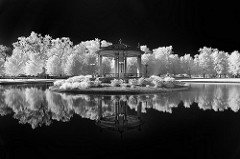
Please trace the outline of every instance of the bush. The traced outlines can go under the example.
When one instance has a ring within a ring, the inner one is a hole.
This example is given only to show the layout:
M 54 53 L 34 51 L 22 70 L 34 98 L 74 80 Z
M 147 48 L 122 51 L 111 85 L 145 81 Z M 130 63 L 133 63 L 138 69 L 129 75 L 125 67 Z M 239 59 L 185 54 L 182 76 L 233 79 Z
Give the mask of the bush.
M 101 86 L 102 82 L 98 79 L 100 78 L 96 78 L 93 82 L 92 80 L 92 85 L 93 87 L 97 87 Z
M 164 80 L 164 86 L 168 88 L 171 88 L 175 86 L 175 79 L 171 77 L 165 77 Z
M 151 83 L 151 79 L 149 78 L 144 78 L 142 77 L 138 79 L 138 85 L 140 86 L 153 85 Z
M 59 86 L 60 87 L 64 82 L 65 84 L 65 80 L 57 80 L 54 82 L 54 86 Z
M 121 83 L 120 86 L 125 88 L 129 86 L 128 85 L 127 83 Z
M 156 89 L 157 88 L 163 87 L 163 81 L 164 81 L 161 77 L 153 75 L 154 76 L 152 76 L 149 78 Z
M 72 84 L 68 82 L 63 83 L 60 87 L 60 89 L 67 90 L 72 89 Z
M 75 76 L 70 78 L 66 80 L 58 80 L 54 82 L 54 86 L 58 86 L 61 89 L 67 90 L 78 89 L 86 89 L 92 87 L 97 87 L 101 86 L 101 82 L 102 83 L 99 79 L 100 78 L 95 79 L 94 81 L 90 81 L 91 76 L 87 75 L 88 76 L 79 75 L 81 76 Z
M 138 80 L 136 79 L 129 79 L 129 82 L 128 82 L 131 87 L 133 86 L 137 86 L 138 84 Z
M 119 79 L 113 79 L 115 80 L 111 80 L 111 86 L 113 87 L 117 87 L 121 86 L 124 82 L 122 79 L 118 80 Z
M 89 81 L 82 81 L 84 82 L 80 82 L 80 88 L 82 89 L 86 89 L 91 87 L 91 82 Z
M 60 87 L 60 89 L 66 90 L 81 89 L 86 89 L 91 87 L 91 85 L 90 81 L 83 81 L 81 82 L 72 82 L 74 83 L 67 82 L 63 83 Z

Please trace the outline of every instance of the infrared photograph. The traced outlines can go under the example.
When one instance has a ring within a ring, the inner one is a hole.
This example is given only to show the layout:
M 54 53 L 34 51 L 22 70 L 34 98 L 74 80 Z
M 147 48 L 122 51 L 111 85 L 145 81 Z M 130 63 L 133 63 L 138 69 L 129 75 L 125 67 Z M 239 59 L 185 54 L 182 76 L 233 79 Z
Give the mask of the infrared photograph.
M 230 1 L 174 0 L 0 0 L 0 159 L 63 159 L 98 158 L 157 158 L 172 159 L 176 158 L 195 159 L 240 159 L 240 13 L 238 2 Z

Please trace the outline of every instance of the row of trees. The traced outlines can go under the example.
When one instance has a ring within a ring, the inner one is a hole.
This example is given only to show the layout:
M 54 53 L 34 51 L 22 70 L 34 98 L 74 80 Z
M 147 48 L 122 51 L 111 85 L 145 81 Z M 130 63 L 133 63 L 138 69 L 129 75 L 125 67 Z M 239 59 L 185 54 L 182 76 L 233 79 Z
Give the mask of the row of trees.
M 111 45 L 112 43 L 98 39 L 82 42 L 76 45 L 73 45 L 69 38 L 64 37 L 54 39 L 48 35 L 43 36 L 34 32 L 33 31 L 29 37 L 19 37 L 17 42 L 13 43 L 13 47 L 12 54 L 6 53 L 10 50 L 0 44 L 0 74 L 4 75 L 17 76 L 21 74 L 35 76 L 45 72 L 50 75 L 58 76 L 62 76 L 66 75 L 70 76 L 83 74 L 81 75 L 91 74 L 97 70 L 97 56 L 96 51 L 102 47 Z M 190 54 L 186 54 L 183 56 L 173 53 L 173 46 L 161 47 L 151 50 L 146 45 L 139 47 L 145 52 L 142 56 L 143 74 L 152 75 L 159 75 L 169 73 L 174 74 L 200 75 L 204 77 L 207 75 L 210 76 L 214 76 L 231 75 L 236 76 L 240 74 L 240 55 L 238 51 L 234 51 L 230 54 L 215 48 L 205 47 L 199 49 L 199 54 L 197 54 L 192 58 Z M 114 64 L 112 58 L 103 58 L 103 67 L 104 73 L 108 73 L 113 72 Z M 136 72 L 137 66 L 137 62 L 136 58 L 128 58 L 127 63 L 128 72 L 132 73 Z
M 92 69 L 97 69 L 95 68 L 88 68 L 91 63 L 96 64 L 97 55 L 94 53 L 102 46 L 112 45 L 104 40 L 102 41 L 98 39 L 82 42 L 74 46 L 70 39 L 65 37 L 59 38 L 54 39 L 48 35 L 44 36 L 44 37 L 39 34 L 32 32 L 29 37 L 19 37 L 17 42 L 13 43 L 13 48 L 12 55 L 6 59 L 2 65 L 1 64 L 1 69 L 6 75 L 15 76 L 22 74 L 27 75 L 33 75 L 35 76 L 42 73 L 45 69 L 47 74 L 57 76 L 68 75 L 91 74 Z M 108 59 L 103 61 L 107 64 Z

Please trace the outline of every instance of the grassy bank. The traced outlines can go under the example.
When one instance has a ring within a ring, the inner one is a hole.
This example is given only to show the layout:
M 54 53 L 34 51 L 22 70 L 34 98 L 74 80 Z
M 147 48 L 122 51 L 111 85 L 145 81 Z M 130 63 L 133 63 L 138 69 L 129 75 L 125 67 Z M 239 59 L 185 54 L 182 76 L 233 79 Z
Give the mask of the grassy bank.
M 0 79 L 0 85 L 6 85 L 21 84 L 33 84 L 48 83 L 52 83 L 57 79 Z

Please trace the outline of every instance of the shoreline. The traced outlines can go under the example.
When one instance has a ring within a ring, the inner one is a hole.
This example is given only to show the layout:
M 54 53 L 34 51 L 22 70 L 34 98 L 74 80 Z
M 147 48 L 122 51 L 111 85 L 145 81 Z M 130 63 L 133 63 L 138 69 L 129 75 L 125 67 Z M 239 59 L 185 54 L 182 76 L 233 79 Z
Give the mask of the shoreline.
M 193 78 L 189 79 L 176 79 L 176 81 L 188 83 L 223 83 L 227 84 L 228 83 L 240 83 L 240 78 L 220 78 L 214 79 L 216 78 Z M 0 79 L 0 85 L 6 85 L 23 84 L 33 84 L 52 83 L 57 80 L 61 80 L 61 79 Z
M 240 83 L 240 78 L 215 78 L 217 79 L 213 78 L 201 78 L 203 79 L 199 78 L 195 79 L 196 78 L 193 78 L 189 79 L 180 79 L 176 80 L 176 81 L 188 83 L 226 83 L 224 84 L 231 83 Z

